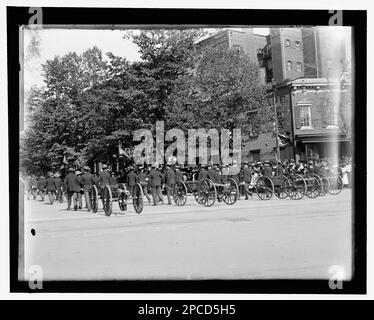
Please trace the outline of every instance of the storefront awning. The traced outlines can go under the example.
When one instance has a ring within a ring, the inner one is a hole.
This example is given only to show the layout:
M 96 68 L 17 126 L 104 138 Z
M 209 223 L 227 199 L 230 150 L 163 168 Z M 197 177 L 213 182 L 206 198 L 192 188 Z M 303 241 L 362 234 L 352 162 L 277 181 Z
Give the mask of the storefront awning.
M 350 140 L 349 138 L 340 136 L 300 136 L 296 138 L 297 141 L 301 141 L 303 143 L 328 143 L 345 142 L 349 142 Z

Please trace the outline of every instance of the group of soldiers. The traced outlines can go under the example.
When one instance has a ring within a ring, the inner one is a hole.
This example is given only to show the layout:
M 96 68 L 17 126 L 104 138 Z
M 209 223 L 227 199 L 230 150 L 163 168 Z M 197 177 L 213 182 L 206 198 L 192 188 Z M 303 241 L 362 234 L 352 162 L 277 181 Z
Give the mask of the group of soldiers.
M 24 181 L 27 198 L 39 196 L 43 202 L 47 194 L 51 205 L 56 199 L 62 201 L 64 193 L 68 201 L 67 211 L 73 206 L 74 210 L 82 209 L 82 199 L 85 199 L 85 209 L 92 211 L 91 197 L 93 186 L 97 186 L 103 202 L 103 191 L 106 185 L 117 188 L 119 183 L 125 183 L 132 197 L 134 193 L 134 188 L 137 183 L 141 185 L 144 195 L 150 204 L 152 201 L 154 206 L 164 203 L 164 193 L 166 196 L 168 205 L 172 204 L 172 193 L 173 187 L 178 180 L 187 181 L 201 181 L 208 178 L 217 184 L 225 184 L 228 178 L 233 178 L 238 185 L 240 193 L 247 199 L 252 197 L 257 178 L 262 175 L 269 177 L 287 174 L 298 173 L 302 174 L 313 173 L 324 175 L 337 174 L 341 175 L 348 171 L 348 164 L 350 167 L 350 158 L 336 163 L 326 160 L 296 161 L 292 159 L 283 161 L 265 161 L 261 162 L 245 161 L 240 165 L 235 162 L 223 165 L 213 164 L 188 166 L 168 163 L 164 165 L 139 166 L 135 165 L 128 166 L 124 172 L 111 172 L 106 164 L 102 164 L 102 169 L 98 174 L 92 173 L 90 167 L 85 166 L 81 169 L 70 167 L 69 172 L 63 180 L 60 173 L 48 173 L 47 177 L 42 176 L 38 178 L 27 176 Z

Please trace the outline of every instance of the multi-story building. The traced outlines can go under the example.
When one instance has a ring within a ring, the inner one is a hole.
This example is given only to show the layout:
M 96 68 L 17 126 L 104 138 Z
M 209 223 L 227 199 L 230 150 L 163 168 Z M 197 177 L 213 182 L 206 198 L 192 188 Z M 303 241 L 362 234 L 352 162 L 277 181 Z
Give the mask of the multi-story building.
M 282 119 L 277 118 L 281 128 L 280 133 L 289 136 L 291 142 L 280 147 L 281 160 L 293 158 L 297 160 L 304 160 L 339 157 L 351 154 L 350 136 L 342 128 L 341 120 L 350 121 L 350 105 L 343 104 L 344 95 L 350 95 L 350 87 L 342 87 L 340 79 L 312 78 L 301 78 L 284 83 L 276 88 L 277 108 L 282 107 Z M 268 131 L 246 141 L 242 154 L 242 159 L 257 160 L 275 159 L 277 134 Z
M 229 29 L 224 30 L 197 43 L 197 48 L 202 48 L 211 47 L 223 49 L 235 49 L 247 55 L 253 62 L 257 62 L 257 54 L 258 50 L 263 48 L 266 44 L 266 36 L 255 34 L 254 33 L 252 28 L 246 28 L 241 31 Z
M 231 29 L 224 30 L 197 43 L 196 46 L 199 49 L 210 47 L 217 48 L 225 50 L 236 50 L 240 53 L 243 53 L 249 57 L 251 61 L 258 64 L 258 52 L 267 44 L 266 36 L 254 33 L 252 28 L 243 28 L 242 31 L 235 30 Z M 261 83 L 265 83 L 265 68 L 259 66 L 259 77 Z
M 297 28 L 271 28 L 270 33 L 266 38 L 268 43 L 258 53 L 258 57 L 261 67 L 265 68 L 267 82 L 281 82 L 287 80 L 293 80 L 299 78 L 304 77 L 304 64 L 303 47 L 301 30 Z
M 305 77 L 314 78 L 339 78 L 349 68 L 350 60 L 350 32 L 349 28 L 343 27 L 315 27 L 311 28 L 302 28 L 302 38 L 304 49 L 303 51 L 305 67 Z

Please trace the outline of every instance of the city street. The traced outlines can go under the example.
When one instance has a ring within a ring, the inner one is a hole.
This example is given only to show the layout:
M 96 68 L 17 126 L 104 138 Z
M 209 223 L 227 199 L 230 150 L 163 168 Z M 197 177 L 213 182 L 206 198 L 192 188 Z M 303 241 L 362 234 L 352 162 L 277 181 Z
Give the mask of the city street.
M 352 243 L 351 190 L 344 190 L 338 196 L 329 195 L 312 199 L 305 198 L 297 201 L 288 199 L 282 200 L 274 198 L 268 201 L 261 201 L 255 195 L 252 201 L 239 200 L 233 207 L 220 202 L 209 208 L 198 205 L 193 198 L 189 197 L 185 206 L 168 205 L 152 206 L 147 203 L 140 215 L 136 214 L 132 206 L 123 214 L 116 203 L 112 203 L 115 214 L 109 217 L 104 216 L 101 205 L 97 214 L 84 211 L 66 211 L 66 202 L 52 205 L 38 200 L 25 200 L 25 278 L 31 265 L 42 266 L 44 280 L 176 279 L 329 279 L 329 267 L 335 265 L 342 267 L 348 279 L 351 273 Z

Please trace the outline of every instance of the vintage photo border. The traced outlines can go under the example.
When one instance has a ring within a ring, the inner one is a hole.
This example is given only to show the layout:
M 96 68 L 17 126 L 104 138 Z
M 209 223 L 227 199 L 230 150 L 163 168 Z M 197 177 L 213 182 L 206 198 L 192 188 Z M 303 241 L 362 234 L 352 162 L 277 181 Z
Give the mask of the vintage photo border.
M 366 260 L 367 237 L 366 154 L 366 134 L 367 68 L 366 64 L 367 58 L 367 16 L 366 11 L 343 11 L 343 26 L 353 26 L 353 43 L 352 54 L 355 58 L 354 73 L 354 108 L 353 112 L 354 126 L 353 143 L 354 183 L 352 204 L 353 215 L 352 224 L 353 240 L 353 279 L 345 282 L 342 290 L 330 290 L 327 280 L 210 280 L 98 281 L 43 281 L 43 289 L 37 292 L 89 292 L 112 293 L 276 293 L 365 294 L 367 277 Z M 301 10 L 203 9 L 155 9 L 43 7 L 43 25 L 72 25 L 82 27 L 93 25 L 153 27 L 171 26 L 180 27 L 184 25 L 201 26 L 218 26 L 222 27 L 235 26 L 284 26 L 293 25 L 328 26 L 331 15 L 327 10 Z M 28 7 L 7 7 L 8 104 L 9 166 L 9 210 L 10 286 L 10 292 L 34 292 L 26 281 L 19 281 L 18 275 L 23 262 L 22 249 L 23 225 L 22 202 L 23 192 L 19 187 L 18 179 L 19 171 L 19 152 L 20 104 L 19 53 L 20 47 L 19 26 L 29 24 L 30 15 Z

